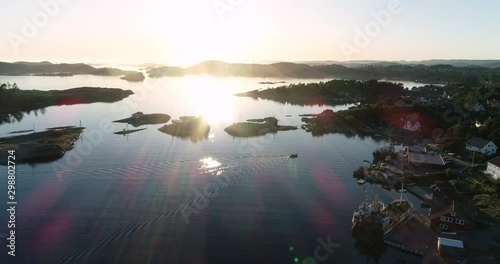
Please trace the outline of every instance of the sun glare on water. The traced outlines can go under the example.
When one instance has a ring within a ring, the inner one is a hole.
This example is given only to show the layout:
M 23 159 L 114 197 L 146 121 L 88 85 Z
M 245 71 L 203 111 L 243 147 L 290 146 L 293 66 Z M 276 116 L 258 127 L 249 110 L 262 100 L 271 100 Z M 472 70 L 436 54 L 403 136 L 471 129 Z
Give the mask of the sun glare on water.
M 207 157 L 200 160 L 201 164 L 201 170 L 207 173 L 211 173 L 215 175 L 219 175 L 223 172 L 224 168 L 220 162 L 216 160 L 211 157 Z
M 222 85 L 216 78 L 208 77 L 187 77 L 192 79 L 189 80 L 189 86 L 190 92 L 188 100 L 197 115 L 202 116 L 206 119 L 209 124 L 214 124 L 231 121 L 233 111 L 233 107 L 231 99 L 232 95 L 231 91 L 221 86 Z

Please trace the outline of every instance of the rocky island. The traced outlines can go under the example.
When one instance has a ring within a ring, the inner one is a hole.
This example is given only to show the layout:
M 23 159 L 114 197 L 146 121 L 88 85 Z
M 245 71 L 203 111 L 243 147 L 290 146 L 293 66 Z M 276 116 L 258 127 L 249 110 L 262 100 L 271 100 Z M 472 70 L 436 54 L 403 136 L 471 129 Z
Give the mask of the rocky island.
M 45 131 L 32 133 L 31 134 L 0 138 L 0 155 L 3 160 L 7 160 L 8 150 L 15 150 L 16 164 L 27 163 L 31 163 L 50 162 L 58 159 L 64 156 L 65 152 L 73 149 L 75 141 L 79 139 L 83 131 L 84 127 L 66 127 L 68 128 L 56 129 L 50 129 Z
M 141 72 L 131 72 L 126 74 L 122 77 L 119 79 L 125 80 L 131 82 L 142 82 L 145 78 L 144 74 Z
M 137 112 L 133 114 L 132 113 L 131 117 L 123 119 L 113 121 L 113 122 L 122 123 L 126 123 L 136 127 L 143 125 L 156 124 L 163 124 L 168 122 L 171 118 L 169 115 L 165 114 L 156 113 L 154 114 L 144 114 L 141 112 Z
M 276 133 L 279 131 L 295 130 L 298 128 L 294 126 L 284 126 L 278 125 L 278 120 L 273 117 L 268 117 L 261 119 L 250 119 L 246 122 L 236 123 L 224 129 L 227 133 L 233 136 L 238 137 L 255 137 L 264 135 L 268 133 Z
M 210 126 L 203 117 L 187 116 L 182 116 L 177 120 L 173 120 L 172 124 L 166 125 L 158 129 L 160 131 L 167 134 L 174 136 L 185 138 L 190 138 L 192 142 L 197 142 L 207 138 L 210 130 Z
M 22 90 L 16 87 L 8 89 L 9 88 L 0 88 L 0 113 L 8 113 L 15 110 L 26 111 L 44 108 L 49 106 L 83 104 L 99 102 L 117 102 L 133 94 L 133 92 L 129 90 L 124 90 L 116 88 L 85 87 L 62 90 L 41 91 L 39 90 Z

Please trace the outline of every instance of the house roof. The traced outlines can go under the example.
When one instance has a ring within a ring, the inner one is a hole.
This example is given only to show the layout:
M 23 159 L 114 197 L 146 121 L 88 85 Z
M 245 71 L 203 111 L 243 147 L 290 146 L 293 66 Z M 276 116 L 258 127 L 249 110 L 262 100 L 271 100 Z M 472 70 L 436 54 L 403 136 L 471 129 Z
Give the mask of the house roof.
M 474 205 L 469 201 L 465 199 L 461 199 L 458 194 L 455 188 L 449 184 L 443 184 L 437 187 L 440 188 L 433 191 L 433 196 L 429 218 L 432 220 L 448 214 L 454 211 L 458 215 L 462 218 L 469 223 L 475 223 L 476 217 L 476 209 Z
M 498 167 L 500 167 L 500 156 L 498 156 L 488 161 L 488 163 L 490 163 Z
M 408 156 L 409 162 L 414 163 L 418 163 L 432 165 L 438 165 L 442 166 L 446 164 L 444 162 L 440 155 L 435 155 L 424 153 L 412 152 L 410 151 Z
M 458 248 L 464 248 L 463 242 L 459 240 L 451 239 L 446 238 L 438 237 L 438 244 L 442 246 L 446 246 Z
M 412 152 L 425 153 L 426 151 L 424 147 L 419 145 L 412 145 L 414 146 L 409 146 L 409 151 Z
M 475 137 L 473 137 L 467 141 L 466 144 L 474 147 L 481 148 L 481 149 L 485 147 L 487 144 L 491 142 L 491 141 L 486 140 L 481 138 Z

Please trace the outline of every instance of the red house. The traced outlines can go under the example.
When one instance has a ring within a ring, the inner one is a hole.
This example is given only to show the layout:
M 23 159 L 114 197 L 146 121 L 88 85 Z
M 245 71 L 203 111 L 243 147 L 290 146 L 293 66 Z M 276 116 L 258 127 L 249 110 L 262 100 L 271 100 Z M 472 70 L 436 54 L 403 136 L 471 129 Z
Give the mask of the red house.
M 433 196 L 429 219 L 431 227 L 446 232 L 473 231 L 475 227 L 477 212 L 476 208 L 473 203 L 466 199 L 462 199 L 458 194 L 454 187 L 449 184 L 438 185 L 440 186 L 433 185 Z

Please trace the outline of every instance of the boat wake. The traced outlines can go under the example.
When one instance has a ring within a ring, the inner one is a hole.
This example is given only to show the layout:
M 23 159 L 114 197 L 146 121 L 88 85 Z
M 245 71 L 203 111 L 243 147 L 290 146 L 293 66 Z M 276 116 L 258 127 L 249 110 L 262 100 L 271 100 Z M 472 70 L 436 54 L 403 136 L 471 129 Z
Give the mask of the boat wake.
M 71 177 L 77 177 L 107 180 L 123 177 L 126 171 L 131 177 L 127 176 L 127 180 L 144 178 L 146 174 L 165 172 L 180 168 L 197 168 L 200 175 L 209 175 L 213 179 L 206 183 L 203 187 L 195 189 L 182 195 L 170 202 L 162 203 L 153 203 L 147 210 L 133 211 L 127 211 L 125 217 L 114 220 L 105 225 L 96 225 L 88 232 L 78 234 L 78 238 L 62 245 L 57 248 L 29 258 L 23 263 L 77 263 L 92 256 L 97 251 L 115 244 L 122 239 L 127 238 L 138 231 L 147 229 L 162 223 L 166 220 L 174 222 L 174 225 L 184 225 L 188 224 L 182 216 L 184 209 L 196 206 L 199 202 L 201 192 L 207 197 L 211 197 L 226 188 L 257 172 L 276 165 L 289 159 L 287 155 L 274 156 L 240 157 L 216 160 L 222 165 L 215 167 L 200 167 L 200 161 L 187 161 L 162 164 L 144 164 L 122 168 L 118 167 L 110 168 L 88 168 L 71 171 Z

